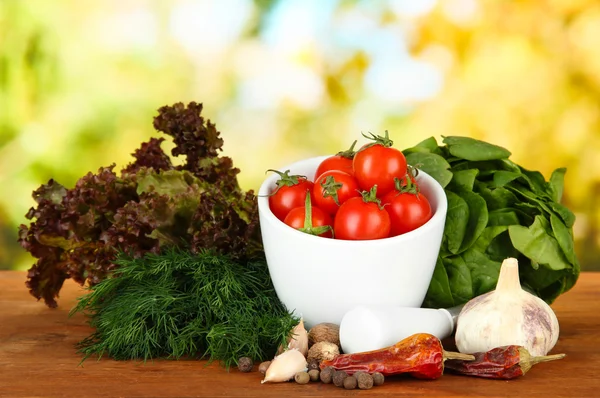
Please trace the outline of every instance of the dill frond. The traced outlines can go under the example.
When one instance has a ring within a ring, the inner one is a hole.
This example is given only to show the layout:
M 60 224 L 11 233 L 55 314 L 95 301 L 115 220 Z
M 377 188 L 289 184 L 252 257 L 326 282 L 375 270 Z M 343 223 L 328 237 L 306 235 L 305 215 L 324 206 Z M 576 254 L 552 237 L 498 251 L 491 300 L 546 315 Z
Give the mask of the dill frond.
M 285 342 L 291 330 L 298 322 L 298 318 L 291 315 L 277 297 L 264 260 L 242 264 L 226 256 L 206 251 L 196 254 L 178 248 L 168 248 L 159 254 L 148 254 L 141 258 L 134 258 L 122 253 L 117 256 L 118 271 L 111 277 L 90 288 L 88 293 L 79 299 L 71 313 L 83 312 L 89 319 L 89 323 L 96 331 L 77 345 L 85 359 L 91 356 L 101 357 L 105 355 L 118 360 L 149 360 L 155 358 L 203 358 L 220 361 L 226 368 L 236 363 L 241 356 L 248 356 L 260 361 L 273 357 L 278 345 Z

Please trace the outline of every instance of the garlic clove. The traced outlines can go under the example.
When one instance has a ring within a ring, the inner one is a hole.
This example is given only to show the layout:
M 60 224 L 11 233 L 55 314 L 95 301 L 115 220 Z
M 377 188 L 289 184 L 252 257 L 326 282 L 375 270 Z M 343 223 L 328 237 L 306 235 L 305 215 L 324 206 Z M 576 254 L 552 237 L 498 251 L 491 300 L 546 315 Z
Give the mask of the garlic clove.
M 282 353 L 286 350 L 293 349 L 297 349 L 306 357 L 308 353 L 308 347 L 309 341 L 308 336 L 308 332 L 305 328 L 303 318 L 301 318 L 298 324 L 292 330 L 289 338 L 287 347 L 280 345 L 277 352 L 278 355 Z
M 550 306 L 542 300 L 522 289 L 519 281 L 518 264 L 517 260 L 513 258 L 506 258 L 502 264 L 497 285 L 495 290 L 470 300 L 464 307 L 458 317 L 456 333 L 456 344 L 459 351 L 465 353 L 485 352 L 497 347 L 507 345 L 519 345 L 524 347 L 534 356 L 544 356 L 552 349 L 558 340 L 559 332 L 559 325 L 556 316 Z
M 281 354 L 275 357 L 266 371 L 265 376 L 261 383 L 274 382 L 284 382 L 293 378 L 296 373 L 304 371 L 307 369 L 307 364 L 305 356 L 297 349 L 293 348 L 284 352 Z

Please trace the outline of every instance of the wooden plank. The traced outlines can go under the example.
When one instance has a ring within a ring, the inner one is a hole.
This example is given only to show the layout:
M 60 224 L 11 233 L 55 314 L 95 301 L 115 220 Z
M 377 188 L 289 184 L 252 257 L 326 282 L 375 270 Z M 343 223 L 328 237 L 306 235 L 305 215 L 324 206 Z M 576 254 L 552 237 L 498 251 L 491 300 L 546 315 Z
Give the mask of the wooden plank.
M 425 381 L 406 378 L 389 378 L 384 385 L 366 392 L 350 391 L 319 383 L 304 385 L 289 383 L 260 385 L 261 375 L 257 372 L 243 374 L 234 369 L 229 372 L 215 364 L 209 366 L 203 361 L 176 361 L 160 360 L 144 364 L 129 361 L 119 362 L 108 359 L 88 360 L 80 367 L 81 358 L 73 346 L 91 332 L 81 315 L 68 319 L 68 312 L 82 291 L 75 283 L 68 280 L 62 290 L 58 309 L 50 309 L 30 296 L 24 286 L 25 272 L 5 271 L 0 273 L 0 397 L 86 397 L 169 397 L 218 396 L 239 397 L 244 396 L 279 397 L 287 395 L 313 397 L 319 396 L 336 397 L 364 394 L 376 396 L 494 397 L 498 396 L 557 397 L 563 396 L 584 397 L 600 396 L 600 382 L 597 374 L 600 364 L 600 274 L 584 273 L 573 290 L 558 299 L 553 306 L 561 325 L 561 338 L 552 353 L 564 352 L 568 356 L 560 361 L 538 365 L 522 378 L 510 381 L 485 380 L 447 374 L 435 381 Z

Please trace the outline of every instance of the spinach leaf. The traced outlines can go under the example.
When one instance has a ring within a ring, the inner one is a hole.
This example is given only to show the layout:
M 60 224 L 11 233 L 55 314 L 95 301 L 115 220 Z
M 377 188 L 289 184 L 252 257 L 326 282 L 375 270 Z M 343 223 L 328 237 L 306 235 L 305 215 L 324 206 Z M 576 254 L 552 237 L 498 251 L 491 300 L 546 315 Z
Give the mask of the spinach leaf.
M 537 267 L 527 266 L 526 261 L 522 260 L 520 262 L 520 274 L 522 281 L 535 291 L 537 292 L 546 288 L 564 277 L 564 271 L 557 271 L 543 265 Z
M 433 137 L 429 137 L 419 143 L 414 147 L 406 149 L 405 151 L 409 153 L 412 152 L 428 152 L 435 153 L 439 152 L 437 140 Z
M 508 207 L 512 207 L 518 200 L 516 196 L 510 191 L 503 187 L 492 189 L 488 188 L 485 183 L 477 182 L 474 187 L 476 192 L 480 194 L 486 201 L 489 210 L 491 211 L 499 209 L 503 209 Z
M 527 215 L 531 217 L 531 223 L 523 223 L 527 225 L 533 223 L 535 215 L 536 216 L 542 214 L 543 210 L 540 207 L 530 203 L 524 202 L 519 202 L 521 203 L 516 203 L 515 202 L 514 207 L 522 212 L 522 213 Z
M 545 200 L 526 188 L 520 188 L 508 187 L 516 196 L 520 196 L 530 203 L 523 204 L 545 211 L 550 217 L 550 214 L 555 213 L 561 217 L 567 227 L 570 228 L 574 225 L 575 218 L 574 214 L 564 206 L 556 202 Z
M 494 173 L 493 178 L 493 183 L 494 187 L 502 187 L 518 178 L 524 176 L 520 173 L 516 173 L 511 171 L 499 170 Z
M 468 205 L 462 197 L 450 191 L 447 191 L 448 207 L 444 232 L 444 239 L 446 243 L 447 250 L 453 254 L 457 254 L 460 250 L 466 231 L 470 213 Z
M 500 159 L 505 159 L 507 158 L 512 154 L 504 148 L 482 141 L 467 137 L 451 136 L 443 137 L 443 142 L 446 144 L 451 155 L 468 160 L 477 161 Z
M 566 288 L 569 278 L 570 277 L 564 277 L 560 279 L 543 289 L 540 289 L 537 293 L 538 296 L 544 299 L 547 303 L 551 304 L 558 296 L 569 289 Z
M 575 219 L 575 215 L 567 208 L 561 204 L 556 202 L 549 202 L 548 205 L 553 211 L 557 213 L 564 222 L 566 227 L 570 228 L 574 225 Z
M 559 168 L 554 170 L 549 180 L 549 184 L 551 192 L 552 199 L 556 202 L 560 202 L 562 197 L 564 186 L 564 177 L 566 173 L 566 168 Z
M 560 218 L 553 214 L 550 217 L 551 228 L 558 243 L 568 261 L 572 264 L 575 264 L 575 256 L 574 249 L 573 238 L 572 234 Z
M 509 233 L 513 246 L 524 255 L 542 265 L 548 265 L 551 269 L 556 270 L 568 269 L 572 267 L 566 259 L 556 239 L 546 231 L 549 229 L 548 223 L 542 215 L 537 215 L 534 222 L 529 228 L 519 225 L 514 225 L 509 227 Z
M 453 177 L 449 184 L 448 183 L 448 188 L 454 191 L 459 190 L 473 191 L 474 184 L 478 173 L 478 169 L 467 169 L 454 172 Z
M 406 155 L 407 163 L 424 171 L 439 182 L 444 188 L 451 180 L 454 174 L 448 170 L 450 167 L 449 163 L 441 156 L 433 153 L 419 152 L 413 152 Z
M 505 226 L 508 229 L 503 233 L 497 235 L 486 249 L 485 254 L 492 260 L 499 262 L 501 262 L 505 259 L 510 257 L 517 258 L 522 257 L 520 253 L 513 247 L 508 231 L 509 226 Z
M 539 265 L 538 267 L 528 266 L 526 258 L 520 261 L 520 275 L 522 285 L 530 289 L 532 293 L 542 298 L 549 303 L 550 303 L 563 292 L 568 290 L 567 286 L 573 275 L 572 270 L 567 270 L 557 271 L 543 265 Z
M 489 212 L 488 217 L 488 226 L 501 226 L 518 225 L 520 224 L 518 216 L 515 209 L 506 208 L 504 209 L 499 209 Z
M 508 226 L 504 225 L 498 226 L 488 226 L 483 232 L 473 246 L 468 250 L 474 250 L 484 254 L 489 259 L 495 262 L 501 263 L 506 257 L 516 257 L 520 254 L 513 248 L 508 235 Z
M 563 292 L 567 291 L 573 287 L 577 280 L 581 269 L 580 264 L 576 256 L 574 257 L 575 261 L 574 266 L 570 273 L 565 277 L 565 279 L 563 287 Z
M 441 257 L 438 257 L 433 274 L 432 279 L 423 304 L 424 307 L 435 308 L 449 308 L 454 306 L 455 304 L 449 282 L 447 273 L 442 261 Z
M 546 196 L 550 199 L 552 199 L 552 196 L 550 192 L 550 186 L 545 180 L 543 176 L 540 172 L 536 171 L 531 171 L 524 168 L 520 167 L 521 171 L 527 178 L 529 182 L 531 189 L 537 194 L 542 196 Z
M 472 247 L 473 249 L 481 252 L 485 252 L 494 239 L 499 235 L 507 231 L 508 226 L 487 226 Z
M 442 261 L 447 273 L 450 288 L 455 305 L 467 302 L 469 300 L 474 297 L 472 280 L 470 271 L 464 260 L 461 256 L 450 256 L 452 257 L 443 258 Z
M 511 162 L 507 160 L 497 160 L 479 161 L 470 161 L 464 160 L 452 163 L 451 164 L 451 170 L 453 173 L 464 170 L 473 169 L 478 170 L 477 181 L 484 183 L 491 188 L 495 188 L 493 182 L 494 176 L 499 170 L 520 174 L 520 170 L 511 166 Z
M 521 173 L 521 168 L 516 164 L 509 159 L 503 159 L 499 161 L 500 165 L 499 170 L 504 170 L 511 171 L 517 173 Z
M 461 255 L 470 272 L 472 284 L 472 289 L 474 296 L 477 296 L 489 292 L 495 288 L 497 283 L 501 264 L 501 262 L 491 260 L 488 256 L 472 247 Z
M 476 193 L 467 191 L 458 192 L 458 194 L 468 206 L 468 219 L 464 236 L 460 248 L 460 252 L 467 250 L 478 238 L 485 228 L 488 222 L 488 212 L 485 200 L 481 196 Z

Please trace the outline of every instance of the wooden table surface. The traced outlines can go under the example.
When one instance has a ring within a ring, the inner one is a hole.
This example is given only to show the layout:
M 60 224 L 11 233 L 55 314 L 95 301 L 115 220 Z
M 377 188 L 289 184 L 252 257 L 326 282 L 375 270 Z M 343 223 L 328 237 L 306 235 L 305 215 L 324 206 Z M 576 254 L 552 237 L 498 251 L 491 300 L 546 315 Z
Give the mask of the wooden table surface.
M 292 382 L 260 385 L 261 374 L 257 372 L 241 373 L 234 369 L 229 372 L 215 364 L 207 367 L 204 361 L 174 361 L 162 360 L 145 363 L 89 359 L 80 367 L 81 356 L 77 353 L 73 345 L 92 332 L 81 315 L 68 318 L 68 312 L 82 291 L 73 281 L 65 281 L 57 309 L 50 309 L 30 296 L 24 285 L 25 272 L 3 271 L 0 275 L 0 397 L 175 397 L 214 396 L 238 397 L 245 396 L 280 397 L 288 395 L 312 397 L 367 396 L 380 396 L 493 397 L 498 396 L 527 397 L 600 397 L 600 273 L 583 273 L 573 290 L 560 297 L 553 306 L 561 325 L 561 335 L 553 353 L 565 352 L 568 356 L 563 360 L 536 365 L 526 376 L 510 381 L 487 380 L 447 374 L 437 380 L 427 381 L 405 378 L 387 379 L 384 385 L 365 391 L 356 390 L 348 391 L 329 385 L 319 383 L 300 385 Z

